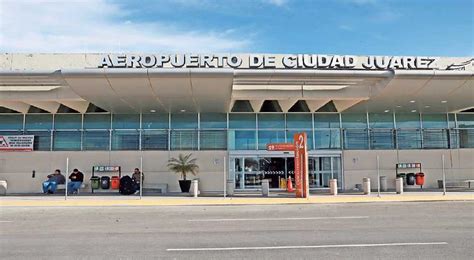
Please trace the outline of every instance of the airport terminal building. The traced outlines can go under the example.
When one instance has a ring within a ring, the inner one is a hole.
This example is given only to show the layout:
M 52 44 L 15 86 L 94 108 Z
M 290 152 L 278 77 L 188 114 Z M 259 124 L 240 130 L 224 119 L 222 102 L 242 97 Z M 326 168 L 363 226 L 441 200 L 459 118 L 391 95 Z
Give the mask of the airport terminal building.
M 292 152 L 267 151 L 266 144 L 291 142 L 295 133 L 306 132 L 308 137 L 309 171 L 309 188 L 315 190 L 328 188 L 329 179 L 336 178 L 341 190 L 352 190 L 364 177 L 377 178 L 377 155 L 380 159 L 379 174 L 387 178 L 389 188 L 394 188 L 396 173 L 425 172 L 425 187 L 436 188 L 444 170 L 448 180 L 474 180 L 474 57 L 366 56 L 293 54 L 6 54 L 0 54 L 0 180 L 7 180 L 9 193 L 41 192 L 41 183 L 55 168 L 66 172 L 66 158 L 69 158 L 69 169 L 77 168 L 84 172 L 87 183 L 94 166 L 120 166 L 124 176 L 142 165 L 146 183 L 167 183 L 170 191 L 179 191 L 178 176 L 166 169 L 168 159 L 182 153 L 192 153 L 200 167 L 198 177 L 202 192 L 220 192 L 227 180 L 232 181 L 236 191 L 258 190 L 263 179 L 270 179 L 270 189 L 283 190 L 288 177 L 293 177 L 294 160 Z

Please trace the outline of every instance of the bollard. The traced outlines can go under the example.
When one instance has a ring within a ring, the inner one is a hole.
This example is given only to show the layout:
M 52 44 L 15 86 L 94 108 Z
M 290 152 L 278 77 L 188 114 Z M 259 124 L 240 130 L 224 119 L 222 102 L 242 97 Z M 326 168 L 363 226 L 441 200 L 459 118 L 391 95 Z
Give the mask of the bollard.
M 338 191 L 337 183 L 337 179 L 330 179 L 329 182 L 330 190 L 330 194 L 333 195 L 337 195 Z
M 234 190 L 235 184 L 233 180 L 227 180 L 226 185 L 227 185 L 226 190 L 227 195 L 229 196 L 233 196 L 234 194 Z
M 198 181 L 199 180 L 195 179 L 193 180 L 192 181 L 192 187 L 193 197 L 198 197 L 199 192 L 198 185 Z
M 387 177 L 385 176 L 380 176 L 380 189 L 381 191 L 386 192 L 387 190 Z
M 403 194 L 403 182 L 404 182 L 403 178 L 397 178 L 396 181 L 396 193 L 399 194 Z
M 264 197 L 268 197 L 269 195 L 269 180 L 267 179 L 263 179 L 262 182 L 262 196 Z
M 371 189 L 370 178 L 363 178 L 363 191 L 365 195 L 370 195 L 371 191 Z

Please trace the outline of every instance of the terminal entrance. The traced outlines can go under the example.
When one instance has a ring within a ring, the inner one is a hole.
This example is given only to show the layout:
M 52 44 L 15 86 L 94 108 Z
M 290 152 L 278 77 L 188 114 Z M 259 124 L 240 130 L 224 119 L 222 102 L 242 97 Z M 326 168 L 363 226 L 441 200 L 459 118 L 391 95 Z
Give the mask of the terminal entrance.
M 234 180 L 236 190 L 246 190 L 259 189 L 263 179 L 269 179 L 270 189 L 278 190 L 282 190 L 286 189 L 287 178 L 291 177 L 294 185 L 294 159 L 292 154 L 282 154 L 278 155 L 272 154 L 262 154 L 258 155 L 230 155 L 230 161 L 229 178 Z M 341 159 L 340 154 L 328 155 L 310 155 L 308 159 L 309 181 L 309 189 L 318 189 L 329 188 L 329 180 L 332 178 L 338 179 L 338 185 L 342 187 L 342 180 Z

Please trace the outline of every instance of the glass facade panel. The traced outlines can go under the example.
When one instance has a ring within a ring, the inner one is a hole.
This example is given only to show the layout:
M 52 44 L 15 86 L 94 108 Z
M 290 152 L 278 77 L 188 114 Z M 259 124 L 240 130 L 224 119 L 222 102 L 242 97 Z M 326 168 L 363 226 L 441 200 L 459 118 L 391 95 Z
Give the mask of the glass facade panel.
M 368 135 L 367 130 L 361 129 L 345 129 L 343 130 L 344 136 L 344 148 L 350 150 L 364 150 L 368 149 Z
M 284 129 L 285 127 L 285 115 L 283 114 L 259 114 L 257 115 L 258 121 L 258 128 L 261 129 Z
M 54 117 L 54 128 L 57 129 L 78 129 L 76 130 L 82 129 L 82 115 L 80 114 L 56 114 Z
M 270 143 L 284 143 L 285 141 L 285 131 L 268 131 L 262 130 L 258 132 L 258 149 L 261 150 L 266 150 L 266 145 Z
M 339 114 L 320 114 L 316 113 L 315 115 L 314 113 L 314 122 L 315 128 L 340 128 L 340 121 Z
M 224 113 L 204 113 L 200 114 L 200 128 L 203 129 L 226 129 L 227 127 L 227 115 Z
M 393 129 L 371 129 L 370 132 L 370 149 L 394 149 L 395 147 L 395 133 Z
M 23 115 L 0 115 L 0 129 L 3 130 L 22 130 L 23 128 Z
M 372 128 L 394 128 L 394 121 L 393 114 L 391 113 L 372 113 L 374 114 L 369 114 L 369 127 Z
M 291 130 L 287 130 L 287 140 L 286 142 L 290 143 L 294 143 L 294 135 L 297 133 L 302 132 L 306 132 L 307 136 L 307 149 L 310 150 L 314 149 L 313 146 L 313 136 L 312 131 L 309 130 L 305 131 Z
M 290 129 L 312 129 L 312 114 L 307 113 L 303 114 L 293 113 L 288 113 L 287 115 L 286 113 L 287 128 Z
M 474 148 L 474 129 L 460 129 L 459 132 L 459 142 L 460 148 Z
M 419 128 L 421 127 L 420 122 L 420 115 L 417 113 L 413 113 L 409 114 L 397 114 L 395 115 L 396 121 L 396 127 L 400 129 L 401 128 Z
M 84 131 L 83 134 L 83 150 L 109 150 L 110 138 L 110 131 Z
M 356 114 L 352 114 L 348 113 L 349 114 L 341 114 L 342 126 L 344 128 L 349 128 L 366 129 L 367 127 L 367 118 L 365 113 Z
M 421 130 L 419 129 L 400 129 L 398 130 L 397 131 L 397 144 L 399 149 L 421 149 Z
M 448 133 L 447 129 L 424 129 L 423 132 L 423 148 L 428 149 L 447 149 L 448 147 Z
M 26 134 L 24 135 L 34 135 L 34 139 L 33 150 L 36 151 L 50 151 L 51 149 L 51 132 L 49 131 L 28 131 L 24 133 Z
M 227 132 L 224 130 L 204 130 L 200 131 L 200 149 L 203 150 L 226 150 L 227 146 Z
M 119 130 L 117 131 L 112 131 L 112 150 L 138 150 L 139 148 L 139 132 L 136 130 Z
M 180 114 L 172 114 L 171 117 L 171 128 L 174 129 L 197 129 L 198 127 L 198 119 L 197 114 L 189 113 L 184 113 Z
M 197 150 L 198 146 L 198 138 L 197 131 L 193 130 L 175 130 L 171 131 L 171 150 Z
M 459 128 L 474 128 L 474 113 L 470 113 L 472 114 L 457 114 L 458 129 Z
M 229 114 L 229 128 L 232 129 L 256 129 L 256 119 L 255 114 Z
M 110 129 L 111 125 L 111 115 L 109 114 L 84 114 L 84 129 Z
M 231 150 L 256 150 L 256 132 L 252 130 L 229 130 L 228 133 L 228 141 L 229 139 L 228 148 Z
M 143 114 L 142 117 L 142 128 L 145 129 L 169 129 L 169 114 L 159 113 L 154 113 L 150 114 Z
M 455 115 L 456 114 L 448 114 L 448 120 L 449 128 L 456 128 Z
M 25 130 L 51 130 L 53 125 L 53 115 L 51 114 L 27 114 L 25 118 Z
M 81 131 L 56 131 L 54 132 L 53 141 L 53 150 L 58 151 L 77 151 L 81 150 L 81 135 L 82 135 Z
M 445 114 L 422 114 L 422 125 L 424 129 L 433 128 L 447 128 L 448 126 L 447 115 Z
M 142 132 L 142 149 L 145 150 L 168 150 L 168 131 L 166 130 L 147 130 Z
M 139 129 L 140 127 L 140 115 L 138 114 L 113 114 L 112 117 L 112 128 L 115 129 Z
M 341 132 L 339 128 L 337 129 L 315 129 L 315 143 L 316 149 L 340 149 L 341 147 Z

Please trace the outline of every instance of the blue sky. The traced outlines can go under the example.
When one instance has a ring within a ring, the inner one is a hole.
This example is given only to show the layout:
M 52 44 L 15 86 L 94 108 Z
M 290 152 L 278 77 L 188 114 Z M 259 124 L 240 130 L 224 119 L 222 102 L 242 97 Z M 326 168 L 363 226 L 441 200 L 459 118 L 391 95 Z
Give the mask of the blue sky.
M 158 0 L 152 1 L 112 0 L 44 1 L 0 0 L 0 52 L 177 52 L 181 53 L 234 52 L 343 54 L 461 56 L 474 56 L 473 0 L 281 0 Z

